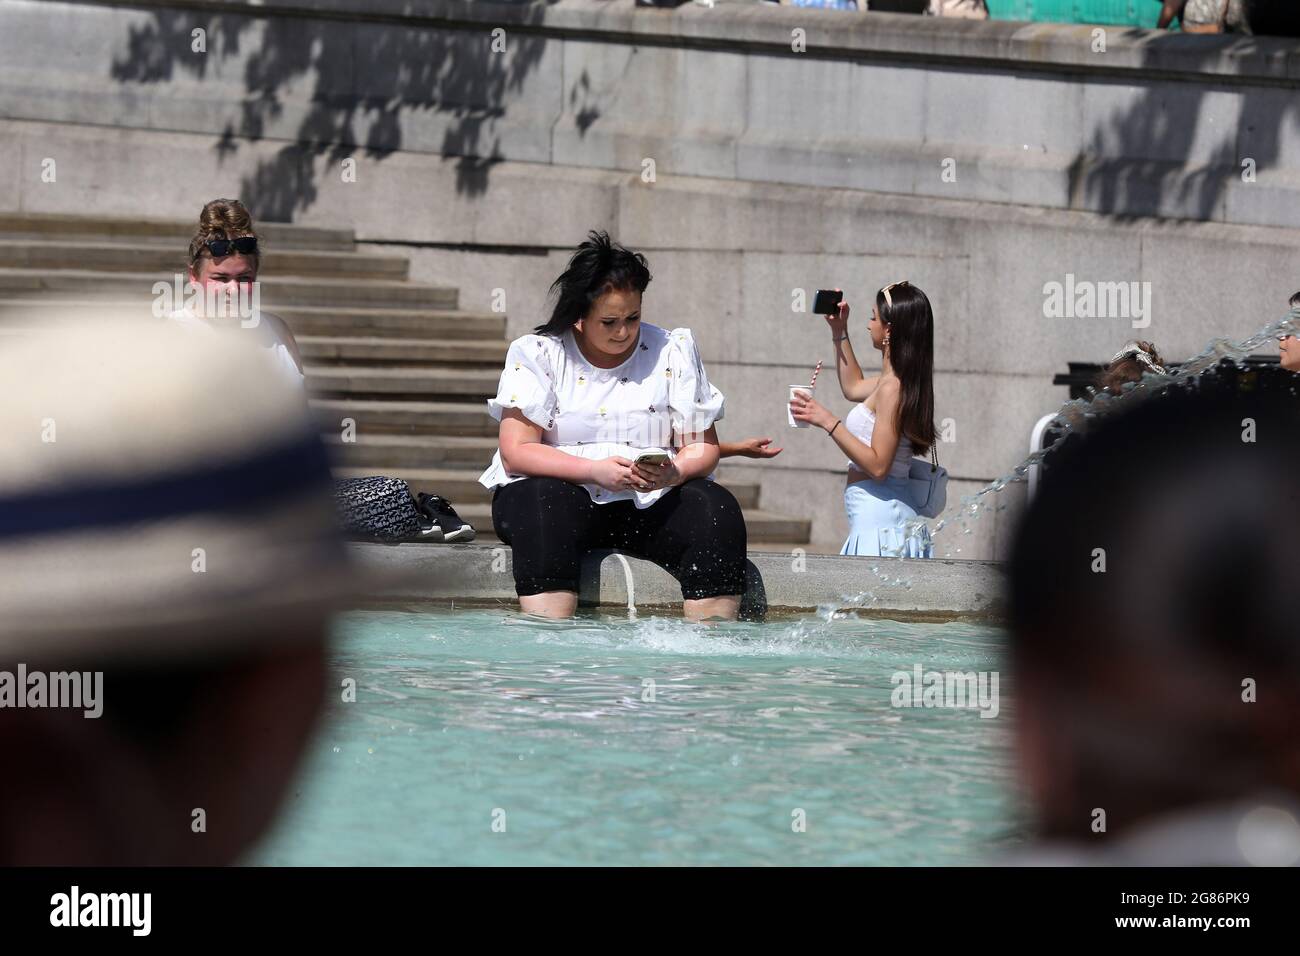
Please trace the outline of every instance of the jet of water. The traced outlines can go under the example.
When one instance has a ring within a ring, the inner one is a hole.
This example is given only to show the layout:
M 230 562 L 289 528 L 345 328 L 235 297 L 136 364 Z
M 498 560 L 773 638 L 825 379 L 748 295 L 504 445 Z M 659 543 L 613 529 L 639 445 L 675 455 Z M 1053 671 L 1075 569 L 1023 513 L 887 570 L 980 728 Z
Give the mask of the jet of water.
M 1089 423 L 1124 406 L 1139 391 L 1145 396 L 1202 373 L 1225 359 L 1239 362 L 1268 343 L 1289 335 L 1300 336 L 1300 306 L 1238 343 L 1221 337 L 1212 340 L 1203 351 L 1174 370 L 1163 373 L 1144 372 L 1140 382 L 1127 385 L 1122 393 L 1117 395 L 1107 392 L 1068 401 L 1061 406 L 1050 426 L 1067 434 L 1085 431 Z M 933 537 L 949 526 L 950 518 L 956 518 L 963 534 L 971 533 L 970 522 L 978 519 L 989 502 L 983 499 L 1002 490 L 1010 483 L 1025 480 L 1031 466 L 1040 464 L 1050 449 L 1041 449 L 1031 453 L 1008 473 L 994 480 L 973 494 L 962 496 L 959 505 L 946 508 L 930 531 Z M 928 524 L 925 518 L 917 518 L 905 522 L 905 534 L 916 533 Z

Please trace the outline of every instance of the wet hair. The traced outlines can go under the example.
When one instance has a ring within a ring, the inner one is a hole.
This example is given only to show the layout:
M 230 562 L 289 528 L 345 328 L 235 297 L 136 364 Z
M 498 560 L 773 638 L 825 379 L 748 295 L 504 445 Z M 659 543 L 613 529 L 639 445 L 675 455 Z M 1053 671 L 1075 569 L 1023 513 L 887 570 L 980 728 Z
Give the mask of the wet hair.
M 572 256 L 565 270 L 552 284 L 550 292 L 556 299 L 549 322 L 534 328 L 536 334 L 558 336 L 586 316 L 597 299 L 607 291 L 644 292 L 652 278 L 645 257 L 612 241 L 605 231 L 591 231 Z
M 1097 379 L 1096 388 L 1100 391 L 1107 391 L 1117 395 L 1122 393 L 1124 384 L 1140 382 L 1143 374 L 1150 369 L 1136 355 L 1129 355 L 1109 364 Z M 1164 363 L 1152 343 L 1145 341 L 1132 342 L 1145 353 L 1153 364 L 1164 367 Z
M 233 239 L 250 236 L 261 240 L 255 230 L 251 215 L 242 202 L 232 199 L 218 199 L 207 202 L 200 213 L 197 229 L 189 243 L 188 264 L 196 274 L 200 271 L 200 260 L 213 258 L 206 244 L 210 241 L 220 239 Z M 260 267 L 260 253 L 251 256 L 255 265 Z
M 877 293 L 876 305 L 881 321 L 889 329 L 891 364 L 901 383 L 901 400 L 899 416 L 900 432 L 911 442 L 913 454 L 924 458 L 935 441 L 933 382 L 934 322 L 931 305 L 923 290 L 909 283 L 899 283 L 890 288 L 890 301 L 886 300 L 883 289 Z
M 1300 619 L 1283 598 L 1300 592 L 1300 377 L 1274 366 L 1240 367 L 1226 360 L 1203 374 L 1157 390 L 1139 393 L 1047 453 L 1054 481 L 1043 485 L 1019 523 L 1009 564 L 1010 655 L 1016 681 L 1037 703 L 1031 715 L 1044 749 L 1061 758 L 1038 816 L 1044 835 L 1063 839 L 1096 840 L 1090 829 L 1094 807 L 1106 809 L 1108 832 L 1118 832 L 1148 816 L 1273 789 L 1300 796 L 1300 762 L 1294 758 L 1300 727 Z M 1243 703 L 1245 680 L 1258 681 L 1258 702 Z

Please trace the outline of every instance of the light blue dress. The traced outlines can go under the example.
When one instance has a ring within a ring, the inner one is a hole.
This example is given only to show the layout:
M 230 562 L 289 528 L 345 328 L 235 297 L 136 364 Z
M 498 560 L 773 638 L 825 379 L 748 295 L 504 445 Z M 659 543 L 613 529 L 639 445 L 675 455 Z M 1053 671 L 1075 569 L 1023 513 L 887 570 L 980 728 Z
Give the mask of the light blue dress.
M 848 484 L 843 495 L 849 523 L 849 534 L 839 554 L 920 558 L 933 558 L 933 546 L 928 528 L 919 517 L 911 497 L 908 476 L 912 454 L 910 440 L 902 437 L 888 476 L 882 480 L 865 479 Z M 858 438 L 869 444 L 874 430 L 875 416 L 860 402 L 844 420 L 845 427 Z M 857 467 L 849 460 L 849 467 Z

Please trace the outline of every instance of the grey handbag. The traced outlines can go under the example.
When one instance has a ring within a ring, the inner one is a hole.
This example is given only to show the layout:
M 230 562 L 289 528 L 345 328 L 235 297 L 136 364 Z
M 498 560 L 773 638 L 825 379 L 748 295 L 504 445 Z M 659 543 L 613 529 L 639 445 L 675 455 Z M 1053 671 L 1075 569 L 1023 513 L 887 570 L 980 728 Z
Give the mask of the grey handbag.
M 931 445 L 931 461 L 914 457 L 910 463 L 908 481 L 910 495 L 919 515 L 929 518 L 937 517 L 946 507 L 948 472 L 938 464 L 936 447 Z

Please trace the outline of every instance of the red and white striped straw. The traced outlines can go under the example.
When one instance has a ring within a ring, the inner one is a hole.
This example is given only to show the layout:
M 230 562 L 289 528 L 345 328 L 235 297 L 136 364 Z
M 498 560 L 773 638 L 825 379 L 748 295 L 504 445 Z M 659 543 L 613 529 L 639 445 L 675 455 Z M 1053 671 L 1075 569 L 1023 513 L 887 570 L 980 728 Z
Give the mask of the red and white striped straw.
M 822 360 L 819 360 L 815 368 L 810 385 L 810 389 L 815 387 L 816 379 L 819 373 L 823 363 Z

